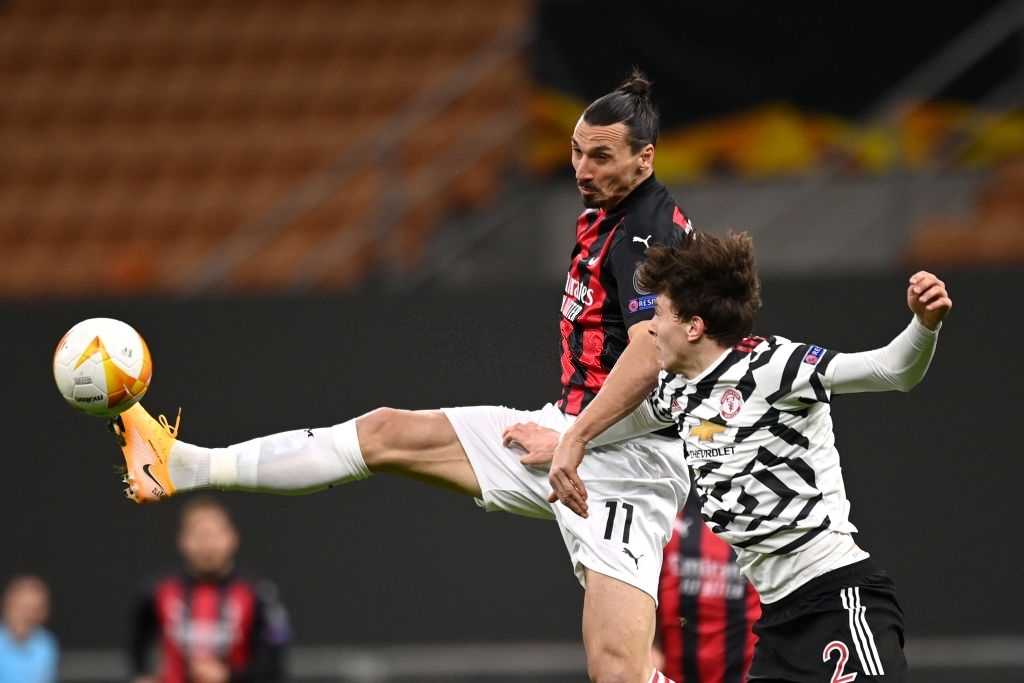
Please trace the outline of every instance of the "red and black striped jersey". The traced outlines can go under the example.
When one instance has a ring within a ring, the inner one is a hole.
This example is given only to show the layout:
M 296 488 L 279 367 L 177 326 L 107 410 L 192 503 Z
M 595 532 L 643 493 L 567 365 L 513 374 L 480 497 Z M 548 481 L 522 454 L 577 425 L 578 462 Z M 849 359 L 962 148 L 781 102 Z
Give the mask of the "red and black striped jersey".
M 561 307 L 561 371 L 562 393 L 558 406 L 564 413 L 578 415 L 596 395 L 614 364 L 627 345 L 629 326 L 652 318 L 654 296 L 640 290 L 635 281 L 637 269 L 646 249 L 654 244 L 678 244 L 685 233 L 692 229 L 688 219 L 664 186 L 652 175 L 610 211 L 589 209 L 580 216 L 577 223 L 577 238 L 565 284 Z
M 276 587 L 270 581 L 234 574 L 219 580 L 201 580 L 184 573 L 171 573 L 147 585 L 136 606 L 131 654 L 134 675 L 151 672 L 151 650 L 158 648 L 159 680 L 165 683 L 187 683 L 190 679 L 187 662 L 194 657 L 212 657 L 229 665 L 233 676 L 255 681 L 284 680 L 283 650 L 290 637 L 290 626 L 286 611 L 278 600 Z
M 756 638 L 751 630 L 761 613 L 759 597 L 750 583 L 741 575 L 731 547 L 715 535 L 702 520 L 699 495 L 691 494 L 677 520 L 673 533 L 666 547 L 659 586 L 658 635 L 664 657 L 663 672 L 677 683 L 743 683 L 749 668 Z

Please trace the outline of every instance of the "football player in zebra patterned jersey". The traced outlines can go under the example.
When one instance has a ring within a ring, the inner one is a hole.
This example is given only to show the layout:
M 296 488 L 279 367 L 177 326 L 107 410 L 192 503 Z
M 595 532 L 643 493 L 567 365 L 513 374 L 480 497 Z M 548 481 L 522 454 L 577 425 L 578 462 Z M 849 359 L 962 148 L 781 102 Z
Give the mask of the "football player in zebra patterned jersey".
M 802 683 L 905 680 L 902 613 L 892 581 L 855 541 L 829 409 L 833 394 L 911 389 L 925 376 L 936 346 L 938 329 L 953 305 L 942 280 L 922 270 L 911 277 L 905 298 L 914 316 L 908 326 L 883 348 L 849 354 L 775 336 L 750 336 L 761 298 L 752 243 L 747 233 L 720 238 L 695 232 L 688 237 L 688 249 L 653 245 L 637 278 L 642 287 L 658 296 L 650 329 L 663 368 L 657 390 L 631 414 L 606 413 L 607 423 L 577 421 L 559 440 L 550 474 L 554 498 L 586 517 L 586 488 L 576 472 L 586 448 L 675 423 L 684 442 L 706 524 L 736 549 L 741 569 L 761 595 L 763 615 L 755 627 L 758 639 L 748 680 Z M 612 437 L 597 434 L 619 417 Z

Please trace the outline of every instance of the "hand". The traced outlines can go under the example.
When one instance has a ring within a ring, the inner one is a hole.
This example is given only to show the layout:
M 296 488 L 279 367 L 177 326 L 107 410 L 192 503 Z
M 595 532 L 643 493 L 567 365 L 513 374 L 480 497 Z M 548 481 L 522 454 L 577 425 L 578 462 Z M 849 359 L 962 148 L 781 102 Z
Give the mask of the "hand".
M 559 439 L 560 434 L 556 430 L 544 427 L 532 422 L 527 423 L 517 423 L 507 428 L 503 434 L 503 445 L 510 448 L 518 446 L 527 452 L 520 457 L 521 464 L 529 466 L 547 466 L 552 462 L 554 451 Z
M 931 330 L 935 330 L 948 314 L 952 306 L 952 302 L 946 291 L 944 283 L 931 273 L 924 271 L 919 271 L 910 278 L 910 284 L 907 291 L 907 298 L 908 304 L 920 323 Z
M 190 657 L 188 664 L 190 679 L 196 683 L 229 683 L 231 676 L 231 671 L 227 664 L 209 654 Z
M 582 518 L 588 517 L 586 500 L 587 496 L 586 489 L 577 472 L 579 466 L 583 459 L 585 450 L 585 443 L 572 438 L 566 438 L 564 434 L 555 449 L 549 475 L 549 480 L 553 493 L 547 498 L 550 503 L 560 502 Z

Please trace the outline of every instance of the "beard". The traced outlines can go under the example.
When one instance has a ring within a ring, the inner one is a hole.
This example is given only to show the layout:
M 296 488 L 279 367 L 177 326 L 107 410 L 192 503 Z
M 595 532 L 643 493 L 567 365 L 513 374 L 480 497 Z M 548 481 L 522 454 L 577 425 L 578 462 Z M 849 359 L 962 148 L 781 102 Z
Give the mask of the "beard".
M 599 194 L 592 194 L 599 189 L 592 186 L 586 186 L 585 189 L 590 190 L 591 194 L 583 193 L 582 190 L 580 196 L 583 206 L 588 209 L 602 209 L 604 203 Z M 585 188 L 579 188 L 581 190 Z

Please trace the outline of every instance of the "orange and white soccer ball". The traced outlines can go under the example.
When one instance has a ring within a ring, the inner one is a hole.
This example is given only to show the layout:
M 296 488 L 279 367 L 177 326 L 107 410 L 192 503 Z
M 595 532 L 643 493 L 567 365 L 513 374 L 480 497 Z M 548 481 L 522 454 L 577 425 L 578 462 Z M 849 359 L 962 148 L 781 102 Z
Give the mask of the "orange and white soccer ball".
M 78 323 L 69 330 L 58 343 L 53 360 L 53 373 L 59 391 L 68 403 L 89 415 L 110 417 L 124 411 L 140 400 L 149 387 L 152 374 L 152 361 L 146 342 L 134 328 L 119 320 L 108 318 L 91 318 Z

